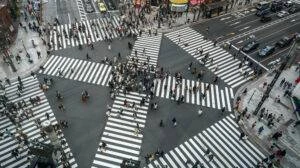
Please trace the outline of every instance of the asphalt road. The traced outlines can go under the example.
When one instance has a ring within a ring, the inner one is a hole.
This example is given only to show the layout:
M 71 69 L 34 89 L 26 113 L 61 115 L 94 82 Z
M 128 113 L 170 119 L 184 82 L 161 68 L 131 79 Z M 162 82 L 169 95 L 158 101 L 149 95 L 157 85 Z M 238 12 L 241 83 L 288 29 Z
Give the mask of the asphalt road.
M 63 131 L 71 148 L 79 167 L 90 167 L 100 140 L 106 120 L 105 119 L 106 104 L 111 104 L 107 88 L 81 82 L 76 82 L 55 77 L 55 87 L 46 94 L 46 95 L 55 114 L 58 119 L 67 119 L 71 126 Z M 225 116 L 221 115 L 219 109 L 203 107 L 204 115 L 198 118 L 197 114 L 198 106 L 191 104 L 186 104 L 178 105 L 173 101 L 169 99 L 156 98 L 154 101 L 159 102 L 159 110 L 155 111 L 150 110 L 147 116 L 147 123 L 143 133 L 144 135 L 140 158 L 143 161 L 146 154 L 154 152 L 158 148 L 168 151 L 186 140 L 191 136 L 205 129 Z M 231 14 L 209 20 L 192 28 L 213 39 L 224 40 L 263 25 L 250 9 L 246 14 Z M 185 79 L 193 80 L 197 79 L 187 69 L 189 63 L 197 61 L 166 38 L 163 38 L 161 45 L 158 61 L 159 66 L 165 67 L 173 77 L 175 72 L 182 72 Z M 92 62 L 100 62 L 105 57 L 111 58 L 120 52 L 123 58 L 130 52 L 127 48 L 127 42 L 133 39 L 126 39 L 122 40 L 114 40 L 112 44 L 112 50 L 108 50 L 106 42 L 98 42 L 94 44 L 95 50 L 85 49 L 79 51 L 77 47 L 54 51 L 50 54 L 76 59 L 85 60 L 88 52 Z M 298 18 L 292 18 L 278 24 L 256 31 L 254 34 L 262 46 L 274 43 L 283 36 L 295 32 L 299 26 L 299 22 Z M 77 10 L 76 2 L 57 0 L 56 2 L 57 10 L 52 12 L 57 12 L 57 16 L 62 23 L 69 23 L 69 21 L 79 17 Z M 64 103 L 67 109 L 66 113 L 59 112 L 55 96 L 55 90 L 60 90 L 65 98 Z M 249 54 L 253 58 L 265 64 L 277 58 L 289 48 L 278 50 L 268 59 L 260 59 L 256 57 L 256 50 Z M 91 94 L 91 99 L 87 105 L 79 101 L 81 91 L 86 87 Z M 245 42 L 243 37 L 232 40 L 232 44 L 237 47 L 243 46 Z M 214 75 L 208 70 L 202 82 L 210 83 Z M 178 126 L 174 129 L 171 122 L 172 117 L 176 117 L 178 121 Z M 167 125 L 163 128 L 159 128 L 158 125 L 161 118 Z M 223 81 L 218 82 L 219 88 L 223 88 L 227 86 Z M 273 22 L 279 19 L 273 16 Z M 209 31 L 204 30 L 209 26 Z M 95 17 L 92 13 L 90 17 Z M 42 81 L 43 74 L 40 78 Z
M 270 45 L 274 45 L 278 41 L 284 36 L 290 36 L 298 31 L 299 34 L 299 26 L 300 22 L 299 17 L 299 12 L 293 15 L 291 15 L 281 18 L 277 17 L 275 12 L 270 14 L 272 21 L 265 23 L 260 22 L 260 17 L 255 15 L 255 11 L 250 9 L 246 14 L 241 15 L 231 14 L 223 16 L 219 18 L 215 18 L 207 21 L 198 25 L 193 26 L 193 30 L 194 29 L 198 31 L 212 39 L 222 43 L 229 42 L 237 48 L 240 48 L 249 42 L 247 40 L 250 35 L 255 35 L 256 39 L 261 45 L 256 49 L 247 54 L 255 60 L 260 63 L 265 67 L 269 69 L 271 66 L 270 62 L 274 62 L 279 58 L 285 57 L 287 53 L 290 48 L 289 46 L 282 48 L 276 47 L 275 52 L 269 56 L 262 58 L 257 55 L 259 49 L 265 46 Z M 209 27 L 208 32 L 207 27 Z

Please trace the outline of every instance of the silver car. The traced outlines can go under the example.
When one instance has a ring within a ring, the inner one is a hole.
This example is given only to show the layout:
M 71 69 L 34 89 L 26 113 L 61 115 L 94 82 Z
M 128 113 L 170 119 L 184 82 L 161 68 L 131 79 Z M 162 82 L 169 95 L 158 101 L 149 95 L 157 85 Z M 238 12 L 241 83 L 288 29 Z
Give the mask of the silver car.
M 283 11 L 279 11 L 277 14 L 278 17 L 281 18 L 286 16 L 290 14 L 286 11 L 282 10 Z

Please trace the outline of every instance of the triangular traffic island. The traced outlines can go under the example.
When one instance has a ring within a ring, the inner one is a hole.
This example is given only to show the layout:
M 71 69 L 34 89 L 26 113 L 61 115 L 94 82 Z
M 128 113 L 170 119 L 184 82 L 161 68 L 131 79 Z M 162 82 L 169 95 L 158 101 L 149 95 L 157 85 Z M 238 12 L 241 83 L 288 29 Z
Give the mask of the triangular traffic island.
M 110 104 L 109 99 L 107 99 L 109 95 L 107 87 L 101 87 L 94 85 L 85 84 L 81 82 L 66 80 L 64 79 L 53 77 L 54 82 L 54 86 L 47 91 L 46 94 L 52 109 L 58 122 L 61 120 L 66 120 L 68 123 L 68 128 L 64 128 L 63 132 L 71 150 L 79 167 L 91 167 L 100 139 L 101 134 L 106 122 L 105 118 L 106 104 Z M 81 99 L 81 94 L 85 88 L 88 92 L 90 97 L 84 104 Z M 63 97 L 63 99 L 59 101 L 56 97 L 56 89 L 60 92 Z M 58 107 L 62 103 L 65 108 L 65 112 L 61 111 Z M 41 76 L 39 80 L 42 81 L 43 77 Z

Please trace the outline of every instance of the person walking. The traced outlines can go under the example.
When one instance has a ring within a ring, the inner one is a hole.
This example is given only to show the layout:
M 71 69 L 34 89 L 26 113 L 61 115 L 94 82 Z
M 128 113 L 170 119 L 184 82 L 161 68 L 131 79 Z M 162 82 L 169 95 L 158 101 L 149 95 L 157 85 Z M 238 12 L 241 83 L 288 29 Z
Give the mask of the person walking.
M 209 148 L 207 148 L 204 154 L 204 156 L 211 154 L 210 153 L 210 152 Z
M 48 112 L 46 112 L 45 115 L 48 121 L 50 118 L 50 116 Z
M 63 74 L 61 68 L 58 68 L 58 72 L 59 76 L 63 76 Z
M 107 144 L 104 142 L 103 141 L 99 147 L 100 147 L 100 150 L 101 152 L 106 151 Z
M 63 104 L 61 103 L 58 107 L 61 112 L 65 112 L 65 108 Z
M 164 127 L 164 125 L 163 120 L 160 120 L 159 127 Z
M 209 162 L 213 160 L 214 156 L 215 155 L 212 154 L 208 155 L 209 161 Z
M 241 132 L 239 139 L 240 140 L 241 140 L 245 137 L 245 133 L 243 132 Z
M 172 119 L 173 127 L 176 127 L 177 125 L 177 121 L 175 117 Z
M 41 57 L 41 53 L 42 52 L 38 51 L 37 52 L 38 59 L 42 58 Z
M 92 59 L 91 58 L 87 52 L 86 57 L 86 59 L 88 60 Z
M 258 130 L 258 134 L 261 135 L 261 134 L 264 129 L 264 127 L 262 125 Z

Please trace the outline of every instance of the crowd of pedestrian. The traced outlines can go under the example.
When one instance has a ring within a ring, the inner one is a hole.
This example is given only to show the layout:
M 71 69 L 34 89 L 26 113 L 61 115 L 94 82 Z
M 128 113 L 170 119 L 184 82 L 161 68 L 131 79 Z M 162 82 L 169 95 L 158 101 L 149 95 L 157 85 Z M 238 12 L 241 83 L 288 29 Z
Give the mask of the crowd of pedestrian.
M 15 159 L 19 159 L 20 154 L 25 152 L 28 156 L 29 161 L 34 157 L 28 153 L 31 147 L 35 146 L 39 140 L 35 138 L 36 139 L 30 139 L 27 134 L 22 130 L 24 130 L 23 125 L 31 121 L 34 121 L 34 125 L 40 130 L 40 136 L 45 140 L 47 140 L 47 135 L 42 124 L 42 122 L 51 120 L 50 113 L 46 112 L 42 116 L 38 115 L 34 112 L 37 106 L 39 106 L 43 100 L 40 96 L 36 95 L 37 96 L 32 96 L 28 98 L 23 98 L 19 93 L 26 89 L 21 78 L 19 76 L 17 81 L 18 83 L 16 87 L 18 97 L 19 97 L 18 101 L 10 100 L 5 94 L 1 96 L 0 102 L 2 106 L 2 109 L 0 109 L 0 113 L 1 117 L 6 116 L 14 126 L 14 128 L 5 128 L 5 130 L 0 132 L 1 139 L 11 138 L 19 143 L 18 145 L 11 149 L 11 154 Z M 65 120 L 60 120 L 57 124 L 53 125 L 53 127 L 58 137 L 62 135 L 62 129 L 68 128 L 68 122 Z M 11 81 L 7 77 L 4 82 L 0 81 L 1 89 L 5 89 L 8 84 L 8 86 L 12 85 Z M 63 161 L 61 157 L 59 162 L 63 163 L 64 167 L 68 167 L 69 164 L 67 160 Z M 46 86 L 47 84 L 48 78 L 45 82 Z M 60 144 L 63 144 L 62 139 Z M 64 153 L 62 149 L 61 147 L 61 152 Z

